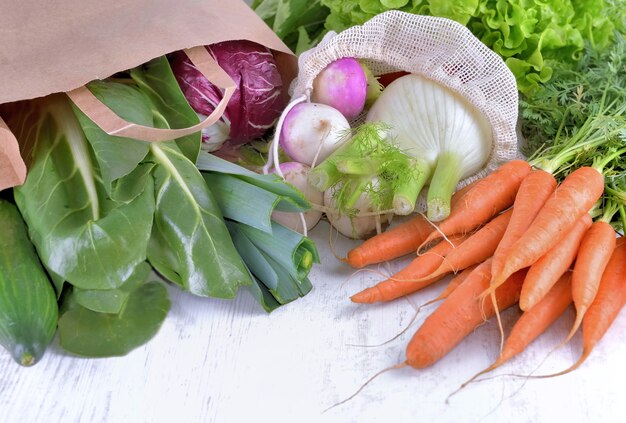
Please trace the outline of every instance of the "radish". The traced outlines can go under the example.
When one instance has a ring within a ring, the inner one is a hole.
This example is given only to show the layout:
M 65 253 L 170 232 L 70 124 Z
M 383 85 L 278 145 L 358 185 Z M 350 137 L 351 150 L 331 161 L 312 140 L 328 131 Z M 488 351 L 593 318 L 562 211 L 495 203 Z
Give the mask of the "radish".
M 286 162 L 280 164 L 280 169 L 284 176 L 284 180 L 300 190 L 310 203 L 314 205 L 318 205 L 322 204 L 324 194 L 309 186 L 307 179 L 310 167 L 304 164 L 296 162 Z M 273 220 L 285 226 L 298 232 L 303 233 L 302 219 L 299 213 L 275 211 L 271 214 Z M 311 229 L 318 223 L 323 213 L 314 209 L 304 213 L 304 219 L 307 227 L 307 231 Z
M 280 145 L 288 156 L 295 161 L 311 166 L 312 164 L 321 162 L 345 142 L 351 126 L 346 119 L 338 110 L 326 105 L 314 103 L 300 103 L 293 107 L 287 114 L 283 123 L 280 136 Z
M 362 113 L 365 105 L 368 87 L 368 82 L 367 77 L 361 65 L 355 58 L 345 57 L 332 62 L 318 74 L 313 83 L 312 101 L 328 105 L 333 107 L 340 111 L 348 120 L 354 119 Z

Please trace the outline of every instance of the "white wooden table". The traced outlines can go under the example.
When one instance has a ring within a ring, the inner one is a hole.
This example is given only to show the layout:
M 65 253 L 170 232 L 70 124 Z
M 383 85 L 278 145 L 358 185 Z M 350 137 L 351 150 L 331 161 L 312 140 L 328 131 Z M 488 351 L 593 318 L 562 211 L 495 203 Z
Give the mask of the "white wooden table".
M 626 422 L 626 312 L 622 313 L 610 331 L 585 364 L 574 373 L 548 380 L 525 380 L 504 376 L 474 384 L 445 402 L 446 396 L 474 373 L 489 364 L 498 354 L 498 332 L 493 322 L 486 323 L 434 367 L 420 371 L 405 368 L 382 375 L 348 403 L 323 413 L 326 408 L 348 396 L 374 372 L 404 360 L 404 350 L 415 328 L 390 344 L 373 349 L 353 344 L 375 344 L 389 338 L 404 327 L 414 310 L 406 299 L 383 305 L 357 306 L 348 300 L 349 295 L 381 279 L 378 274 L 362 272 L 351 277 L 353 271 L 335 258 L 328 247 L 328 226 L 322 222 L 312 233 L 319 246 L 323 263 L 312 271 L 313 291 L 307 296 L 268 315 L 243 291 L 234 302 L 195 297 L 171 287 L 172 309 L 159 333 L 151 342 L 122 358 L 88 359 L 72 357 L 53 344 L 42 361 L 32 368 L 20 368 L 3 349 L 0 353 L 0 423 L 27 422 L 120 422 L 433 422 Z M 495 373 L 527 374 L 535 369 L 552 347 L 565 335 L 574 315 L 570 309 L 552 329 L 534 343 L 528 351 Z M 564 369 L 576 360 L 580 350 L 580 335 L 571 344 L 552 354 L 536 372 L 540 374 Z M 443 287 L 439 285 L 410 297 L 416 305 L 433 297 Z M 335 245 L 336 252 L 345 253 L 351 242 L 341 238 Z M 512 322 L 519 312 L 510 308 L 503 316 L 505 322 Z M 397 270 L 403 261 L 397 261 L 380 271 Z M 416 324 L 429 314 L 427 309 Z

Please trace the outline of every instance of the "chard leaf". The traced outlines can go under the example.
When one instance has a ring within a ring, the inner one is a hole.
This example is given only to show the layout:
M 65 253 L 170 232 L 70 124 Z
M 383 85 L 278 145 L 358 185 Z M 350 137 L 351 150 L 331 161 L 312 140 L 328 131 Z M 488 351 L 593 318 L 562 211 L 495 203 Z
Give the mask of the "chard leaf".
M 29 153 L 30 169 L 25 184 L 15 189 L 15 200 L 29 228 L 29 233 L 43 263 L 55 274 L 58 281 L 65 280 L 73 285 L 86 289 L 107 289 L 119 287 L 132 273 L 137 265 L 146 259 L 146 250 L 151 230 L 154 210 L 154 191 L 146 188 L 135 198 L 127 203 L 114 202 L 108 195 L 96 161 L 71 108 L 65 98 L 52 96 L 37 104 L 31 102 L 29 110 L 15 115 L 9 124 Z M 152 186 L 151 178 L 146 178 L 147 186 Z
M 114 181 L 131 173 L 146 156 L 149 150 L 149 143 L 127 138 L 108 135 L 78 109 L 74 106 L 74 111 L 97 160 L 106 192 L 111 195 L 114 190 Z M 152 125 L 152 114 L 145 97 L 139 90 L 127 84 L 99 81 L 94 81 L 87 85 L 94 95 L 108 107 L 121 117 L 129 121 L 143 125 Z
M 165 142 L 151 145 L 152 157 L 157 166 L 155 170 L 156 202 L 155 223 L 153 236 L 154 240 L 149 244 L 148 259 L 156 270 L 185 289 L 197 295 L 225 298 L 233 298 L 240 286 L 250 285 L 252 281 L 232 242 L 221 213 L 212 194 L 202 176 L 195 166 L 180 150 L 174 142 Z
M 166 288 L 159 282 L 150 282 L 141 286 L 130 294 L 121 312 L 116 314 L 95 312 L 80 305 L 71 293 L 64 303 L 65 311 L 59 319 L 59 329 L 60 344 L 63 349 L 75 354 L 88 357 L 99 357 L 122 356 L 150 340 L 157 333 L 169 310 L 170 306 Z
M 127 281 L 117 289 L 103 290 L 86 290 L 74 287 L 73 292 L 73 297 L 78 304 L 88 309 L 96 312 L 116 314 L 121 312 L 127 301 L 131 293 L 137 289 L 146 282 L 151 272 L 151 268 L 147 262 L 144 262 L 139 264 Z
M 151 100 L 153 115 L 159 117 L 155 122 L 155 126 L 165 128 L 187 128 L 200 122 L 198 116 L 186 100 L 177 82 L 166 57 L 162 56 L 130 71 L 131 78 L 136 82 L 139 87 Z M 176 139 L 178 146 L 186 157 L 195 163 L 201 146 L 201 131 Z

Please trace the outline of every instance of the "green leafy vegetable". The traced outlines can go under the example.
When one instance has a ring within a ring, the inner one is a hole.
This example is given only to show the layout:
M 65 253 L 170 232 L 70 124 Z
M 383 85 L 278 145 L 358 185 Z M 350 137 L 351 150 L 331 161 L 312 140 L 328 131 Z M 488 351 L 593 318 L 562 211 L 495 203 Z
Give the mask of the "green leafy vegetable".
M 199 118 L 187 101 L 181 91 L 166 57 L 162 56 L 130 71 L 130 75 L 144 93 L 150 98 L 155 127 L 163 128 L 186 128 L 199 123 Z M 188 159 L 194 163 L 197 159 L 201 144 L 201 132 L 197 132 L 176 140 L 178 146 Z
M 103 290 L 85 290 L 73 287 L 73 299 L 80 305 L 90 310 L 102 313 L 116 314 L 121 312 L 127 301 L 130 294 L 142 285 L 148 278 L 152 269 L 148 264 L 144 262 L 137 266 L 134 272 L 124 284 L 117 289 Z
M 131 173 L 146 156 L 149 150 L 149 143 L 126 138 L 109 136 L 78 109 L 74 105 L 73 109 L 84 133 L 92 148 L 102 176 L 102 180 L 107 193 L 111 194 L 115 190 L 113 182 Z M 120 116 L 125 119 L 143 125 L 152 125 L 152 114 L 147 104 L 145 96 L 136 88 L 126 84 L 98 81 L 93 81 L 87 86 L 96 97 Z
M 149 282 L 144 284 L 130 294 L 122 310 L 116 314 L 95 312 L 80 305 L 71 293 L 65 302 L 65 310 L 59 320 L 59 329 L 60 345 L 66 350 L 78 355 L 92 357 L 99 357 L 122 356 L 151 339 L 158 331 L 170 308 L 170 302 L 168 298 L 166 289 L 161 282 Z
M 551 78 L 554 63 L 574 63 L 580 58 L 586 40 L 599 50 L 608 44 L 615 28 L 623 30 L 626 11 L 622 2 L 613 0 L 591 0 L 581 1 L 559 0 L 467 0 L 459 1 L 437 0 L 324 0 L 317 1 L 288 0 L 266 0 L 255 2 L 255 9 L 280 37 L 288 41 L 290 46 L 295 47 L 296 33 L 301 25 L 307 29 L 298 48 L 298 54 L 306 46 L 313 47 L 326 30 L 340 32 L 354 25 L 361 25 L 379 13 L 394 9 L 411 13 L 449 18 L 467 26 L 479 39 L 503 58 L 517 79 L 519 91 L 526 94 L 532 93 Z M 324 30 L 319 29 L 319 19 L 324 19 Z M 291 19 L 284 19 L 288 12 L 292 12 Z M 307 44 L 305 35 L 311 40 Z
M 249 285 L 251 280 L 231 240 L 220 211 L 212 194 L 200 173 L 193 163 L 188 160 L 173 141 L 151 145 L 152 156 L 157 164 L 155 171 L 155 178 L 157 205 L 155 215 L 154 237 L 158 240 L 149 244 L 148 259 L 155 269 L 194 294 L 224 298 L 233 298 L 236 294 L 239 286 Z
M 242 180 L 279 196 L 281 200 L 277 206 L 277 210 L 289 212 L 299 212 L 309 210 L 311 205 L 302 193 L 293 186 L 287 183 L 279 176 L 275 174 L 258 174 L 242 167 L 212 155 L 205 152 L 201 152 L 196 165 L 201 171 L 208 172 L 216 172 L 236 176 Z
M 319 41 L 324 31 L 324 21 L 330 11 L 323 6 L 320 0 L 256 0 L 252 3 L 252 7 L 260 17 L 262 17 L 278 36 L 282 38 L 285 42 L 292 50 L 300 52 L 311 47 L 314 43 L 309 40 Z
M 108 196 L 97 162 L 67 101 L 61 97 L 50 97 L 26 112 L 17 113 L 8 120 L 18 137 L 30 152 L 28 159 L 31 163 L 28 176 L 24 185 L 15 189 L 15 200 L 29 228 L 29 233 L 43 263 L 61 279 L 84 289 L 107 289 L 120 287 L 138 264 L 146 259 L 146 251 L 151 230 L 155 203 L 152 189 L 145 189 L 133 199 L 125 203 L 116 202 Z M 148 176 L 144 181 L 152 181 Z

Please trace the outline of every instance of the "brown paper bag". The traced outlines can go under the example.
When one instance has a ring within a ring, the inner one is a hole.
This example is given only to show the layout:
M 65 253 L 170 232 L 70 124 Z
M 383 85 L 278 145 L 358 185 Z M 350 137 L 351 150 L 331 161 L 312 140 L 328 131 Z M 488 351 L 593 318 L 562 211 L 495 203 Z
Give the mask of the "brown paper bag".
M 119 0 L 115 2 L 105 2 L 98 0 L 60 0 L 52 2 L 42 2 L 38 0 L 22 0 L 18 2 L 0 2 L 0 27 L 3 35 L 0 44 L 0 104 L 40 97 L 64 91 L 78 107 L 107 133 L 149 141 L 159 141 L 176 138 L 199 130 L 215 122 L 220 118 L 229 99 L 236 87 L 231 79 L 217 64 L 202 46 L 224 41 L 244 39 L 256 42 L 272 49 L 283 80 L 284 94 L 288 98 L 287 88 L 297 72 L 297 63 L 294 55 L 259 17 L 241 0 Z M 117 72 L 137 66 L 159 56 L 183 49 L 197 67 L 217 86 L 224 89 L 224 98 L 215 111 L 201 123 L 190 128 L 168 130 L 144 127 L 125 121 L 113 113 L 95 98 L 84 86 L 88 81 L 105 78 Z M 23 183 L 26 175 L 26 167 L 20 155 L 17 141 L 0 116 L 0 190 Z

